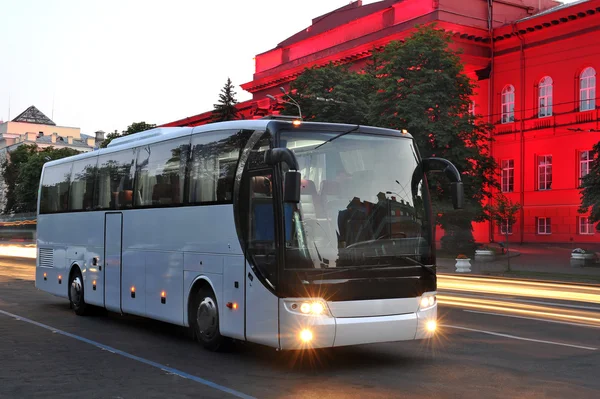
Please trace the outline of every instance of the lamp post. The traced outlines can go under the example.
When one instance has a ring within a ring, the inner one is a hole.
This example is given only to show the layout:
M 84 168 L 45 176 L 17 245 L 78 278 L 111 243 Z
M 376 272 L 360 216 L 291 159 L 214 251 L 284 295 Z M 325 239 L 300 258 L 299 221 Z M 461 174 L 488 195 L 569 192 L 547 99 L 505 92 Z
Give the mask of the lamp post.
M 281 100 L 283 103 L 295 105 L 298 109 L 299 115 L 300 120 L 302 120 L 302 114 L 300 105 L 289 95 L 283 87 L 280 87 L 280 91 L 292 101 L 282 100 L 284 99 Z M 266 97 L 274 101 L 279 102 L 279 100 L 273 96 L 269 94 Z

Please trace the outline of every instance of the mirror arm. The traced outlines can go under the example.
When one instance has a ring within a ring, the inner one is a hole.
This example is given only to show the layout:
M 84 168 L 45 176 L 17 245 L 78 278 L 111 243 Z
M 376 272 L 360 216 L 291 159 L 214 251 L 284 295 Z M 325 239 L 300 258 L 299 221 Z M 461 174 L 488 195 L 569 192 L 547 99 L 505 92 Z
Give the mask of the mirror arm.
M 425 158 L 422 162 L 424 169 L 424 173 L 431 171 L 441 171 L 449 178 L 451 182 L 462 182 L 461 177 L 459 172 L 455 165 L 446 159 L 442 158 Z
M 289 166 L 290 170 L 299 170 L 299 165 L 297 160 L 294 154 L 290 149 L 286 148 L 274 148 L 265 152 L 265 163 L 272 166 L 280 163 L 285 162 Z

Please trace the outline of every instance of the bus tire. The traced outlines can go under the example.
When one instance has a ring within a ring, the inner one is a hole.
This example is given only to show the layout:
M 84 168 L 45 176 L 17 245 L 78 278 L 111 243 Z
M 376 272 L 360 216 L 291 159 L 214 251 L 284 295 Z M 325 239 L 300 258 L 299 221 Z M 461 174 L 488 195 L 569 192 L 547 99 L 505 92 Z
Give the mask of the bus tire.
M 225 349 L 226 339 L 220 334 L 219 323 L 219 318 L 217 302 L 214 294 L 211 288 L 207 286 L 201 286 L 196 292 L 194 296 L 190 313 L 190 324 L 193 330 L 194 335 L 200 344 L 206 349 L 212 351 L 219 351 Z
M 88 314 L 88 310 L 89 308 L 85 302 L 84 295 L 84 288 L 83 279 L 79 268 L 75 267 L 75 270 L 71 273 L 71 277 L 69 283 L 69 299 L 72 307 L 77 315 L 82 316 Z

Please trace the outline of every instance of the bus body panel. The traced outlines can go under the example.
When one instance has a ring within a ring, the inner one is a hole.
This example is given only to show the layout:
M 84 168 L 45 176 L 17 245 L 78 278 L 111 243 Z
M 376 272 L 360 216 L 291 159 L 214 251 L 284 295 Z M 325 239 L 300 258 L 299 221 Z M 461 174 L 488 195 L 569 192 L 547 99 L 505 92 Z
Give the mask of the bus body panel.
M 227 303 L 219 305 L 223 314 L 220 325 L 221 334 L 237 339 L 245 340 L 244 325 L 244 318 L 246 306 L 245 301 L 245 286 L 244 282 L 245 266 L 245 261 L 243 256 L 227 256 L 224 258 L 223 279 L 223 297 L 228 298 L 227 302 L 231 303 L 231 308 L 226 307 Z
M 149 317 L 174 324 L 183 325 L 183 314 L 184 310 L 183 301 L 184 296 L 183 291 L 183 262 L 184 254 L 178 251 L 173 252 L 151 251 L 145 251 L 146 271 L 146 285 L 145 290 L 146 298 L 146 315 Z
M 276 295 L 271 292 L 261 283 L 248 263 L 247 262 L 246 295 L 246 338 L 248 341 L 266 345 L 273 347 L 279 347 L 279 319 L 278 304 L 279 300 Z
M 379 299 L 367 300 L 345 301 L 329 301 L 328 306 L 333 316 L 337 318 L 359 317 L 380 316 L 385 316 L 402 314 L 415 313 L 418 309 L 418 298 L 395 298 L 393 299 Z
M 193 282 L 201 277 L 209 281 L 215 292 L 225 335 L 244 339 L 244 272 L 246 267 L 234 225 L 232 204 L 151 209 L 123 210 L 122 262 L 120 282 L 115 282 L 108 291 L 114 304 L 110 310 L 144 316 L 179 325 L 189 326 L 187 310 Z M 41 251 L 52 254 L 50 260 L 52 267 L 41 266 L 39 255 L 37 260 L 36 287 L 60 297 L 68 298 L 68 279 L 71 265 L 76 264 L 82 271 L 86 303 L 105 307 L 104 281 L 107 261 L 104 257 L 105 219 L 111 212 L 98 211 L 49 214 L 39 214 L 37 244 Z M 227 302 L 236 302 L 239 308 L 234 311 L 224 307 Z M 161 296 L 163 290 L 166 298 L 162 304 Z M 93 258 L 98 258 L 97 265 L 93 265 Z M 136 294 L 132 298 L 132 286 Z M 229 270 L 224 273 L 225 265 Z M 92 290 L 95 281 L 96 290 Z
M 134 250 L 124 250 L 122 256 L 124 266 L 122 273 L 121 299 L 123 312 L 140 316 L 146 316 L 146 260 L 144 251 Z
M 110 212 L 105 214 L 104 233 L 104 264 L 105 306 L 107 310 L 121 313 L 121 294 L 122 280 L 121 276 L 123 268 L 122 265 L 122 245 L 123 217 L 122 213 L 114 213 Z

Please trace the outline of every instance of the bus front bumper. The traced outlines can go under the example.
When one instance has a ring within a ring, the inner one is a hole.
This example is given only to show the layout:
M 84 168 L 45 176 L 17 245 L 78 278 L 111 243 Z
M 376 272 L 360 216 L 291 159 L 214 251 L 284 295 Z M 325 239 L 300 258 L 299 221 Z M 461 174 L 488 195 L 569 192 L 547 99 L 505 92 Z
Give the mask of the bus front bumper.
M 427 339 L 434 337 L 437 326 L 437 304 L 429 309 L 403 314 L 382 316 L 352 317 L 314 316 L 299 315 L 288 311 L 284 307 L 280 315 L 280 350 L 312 349 L 387 342 Z

